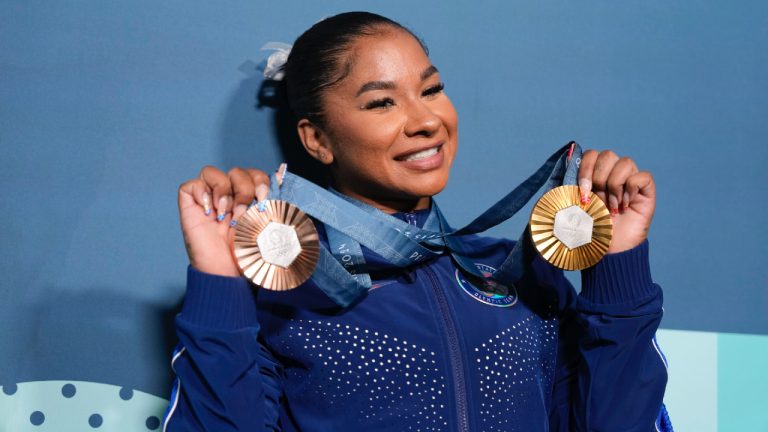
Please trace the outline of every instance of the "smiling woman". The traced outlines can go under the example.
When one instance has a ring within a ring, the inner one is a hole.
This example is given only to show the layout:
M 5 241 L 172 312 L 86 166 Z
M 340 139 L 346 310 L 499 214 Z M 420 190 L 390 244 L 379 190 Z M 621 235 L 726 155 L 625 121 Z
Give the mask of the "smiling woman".
M 515 241 L 467 235 L 448 238 L 449 229 L 432 197 L 446 186 L 457 147 L 457 114 L 422 42 L 401 25 L 373 13 L 353 12 L 324 19 L 298 38 L 284 68 L 285 94 L 297 118 L 297 132 L 307 152 L 328 167 L 333 191 L 313 190 L 319 197 L 308 204 L 327 224 L 315 219 L 322 247 L 331 251 L 311 279 L 292 291 L 277 292 L 250 285 L 241 275 L 231 252 L 234 228 L 254 198 L 263 203 L 270 189 L 279 190 L 261 170 L 235 168 L 227 173 L 209 166 L 179 188 L 180 219 L 190 262 L 184 307 L 176 322 L 180 344 L 172 360 L 177 379 L 164 430 L 226 430 L 341 431 L 351 430 L 476 431 L 671 430 L 662 401 L 666 379 L 665 363 L 653 338 L 661 317 L 661 288 L 651 281 L 646 236 L 655 207 L 655 184 L 650 174 L 639 171 L 633 161 L 610 152 L 585 151 L 578 174 L 582 204 L 587 205 L 592 191 L 609 204 L 614 232 L 608 256 L 582 274 L 582 289 L 578 296 L 561 271 L 539 257 L 514 255 Z M 366 291 L 348 303 L 326 294 L 346 289 L 324 275 L 334 264 Z M 512 282 L 492 277 L 512 256 L 524 260 L 525 273 Z M 348 207 L 330 205 L 322 196 L 340 195 Z M 398 232 L 392 242 L 379 241 L 378 231 Z M 273 177 L 279 183 L 297 181 L 283 172 Z M 422 252 L 402 254 L 406 242 Z M 444 239 L 444 247 L 418 240 Z
M 329 166 L 334 185 L 340 192 L 390 213 L 428 208 L 431 196 L 445 188 L 457 145 L 457 114 L 445 92 L 436 67 L 432 65 L 422 46 L 408 31 L 384 27 L 379 34 L 358 38 L 349 48 L 349 62 L 353 65 L 342 80 L 323 94 L 326 110 L 323 125 L 318 125 L 306 118 L 299 120 L 298 131 L 307 151 Z

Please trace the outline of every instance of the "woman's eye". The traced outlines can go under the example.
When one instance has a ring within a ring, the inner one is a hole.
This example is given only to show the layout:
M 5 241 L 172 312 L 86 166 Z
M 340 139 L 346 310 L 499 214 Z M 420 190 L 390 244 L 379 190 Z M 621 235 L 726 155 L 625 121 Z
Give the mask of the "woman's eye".
M 387 108 L 393 106 L 394 106 L 394 100 L 390 98 L 382 98 L 384 99 L 379 99 L 368 102 L 365 106 L 366 109 Z
M 422 96 L 427 97 L 436 95 L 444 91 L 444 83 L 440 83 L 434 86 L 430 87 L 423 91 Z

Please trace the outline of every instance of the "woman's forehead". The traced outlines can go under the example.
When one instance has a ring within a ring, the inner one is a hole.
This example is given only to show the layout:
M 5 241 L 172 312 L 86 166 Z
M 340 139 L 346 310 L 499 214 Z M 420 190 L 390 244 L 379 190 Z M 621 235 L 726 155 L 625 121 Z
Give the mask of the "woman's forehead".
M 431 66 L 430 60 L 418 40 L 403 30 L 393 30 L 381 34 L 361 37 L 354 42 L 347 61 L 348 73 L 346 81 L 359 83 L 374 80 L 391 81 L 395 82 L 410 79 L 420 80 L 423 71 Z

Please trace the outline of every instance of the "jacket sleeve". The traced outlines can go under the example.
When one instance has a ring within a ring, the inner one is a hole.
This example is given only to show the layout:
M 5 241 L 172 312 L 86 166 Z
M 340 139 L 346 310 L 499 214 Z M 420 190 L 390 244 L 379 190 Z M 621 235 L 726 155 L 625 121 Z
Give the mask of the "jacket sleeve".
M 597 431 L 624 432 L 673 431 L 662 402 L 667 379 L 666 362 L 655 340 L 655 334 L 662 316 L 662 290 L 651 279 L 648 258 L 648 241 L 628 251 L 608 255 L 596 266 L 582 272 L 582 289 L 562 315 L 558 364 L 553 392 L 550 422 L 552 431 Z
M 259 327 L 253 290 L 246 279 L 216 276 L 199 272 L 190 266 L 187 275 L 187 290 L 183 307 L 175 322 L 180 342 L 172 357 L 172 366 L 176 377 L 169 407 L 164 420 L 164 431 L 280 431 L 278 424 L 282 368 L 258 339 Z

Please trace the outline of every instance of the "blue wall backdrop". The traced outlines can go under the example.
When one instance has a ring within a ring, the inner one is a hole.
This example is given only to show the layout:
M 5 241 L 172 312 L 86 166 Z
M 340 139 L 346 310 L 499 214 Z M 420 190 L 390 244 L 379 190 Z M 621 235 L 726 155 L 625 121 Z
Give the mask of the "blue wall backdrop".
M 631 157 L 657 177 L 659 200 L 651 235 L 653 276 L 665 289 L 665 328 L 678 358 L 669 358 L 684 376 L 687 362 L 704 365 L 680 346 L 710 347 L 706 378 L 721 422 L 744 406 L 725 396 L 734 382 L 768 385 L 764 366 L 768 357 L 768 254 L 767 201 L 768 120 L 768 2 L 681 2 L 527 1 L 462 3 L 393 1 L 265 2 L 114 1 L 42 2 L 0 0 L 0 323 L 0 430 L 23 430 L 36 424 L 62 431 L 68 423 L 118 430 L 155 430 L 170 388 L 169 353 L 175 341 L 171 322 L 183 296 L 186 258 L 177 222 L 176 189 L 207 163 L 224 168 L 240 165 L 272 170 L 284 157 L 277 144 L 274 112 L 257 106 L 255 95 L 262 81 L 258 67 L 268 54 L 258 50 L 267 41 L 292 42 L 304 29 L 325 16 L 356 8 L 381 13 L 412 27 L 426 41 L 460 115 L 460 149 L 449 186 L 437 199 L 455 226 L 467 222 L 529 175 L 555 148 L 574 138 L 585 147 L 608 148 Z M 517 238 L 527 219 L 523 215 L 491 232 Z M 679 400 L 678 413 L 690 413 L 695 424 L 696 409 L 678 393 L 667 393 Z M 756 392 L 749 403 L 766 406 L 765 392 Z M 739 367 L 739 348 L 755 362 Z M 721 338 L 726 333 L 739 333 L 748 339 Z

